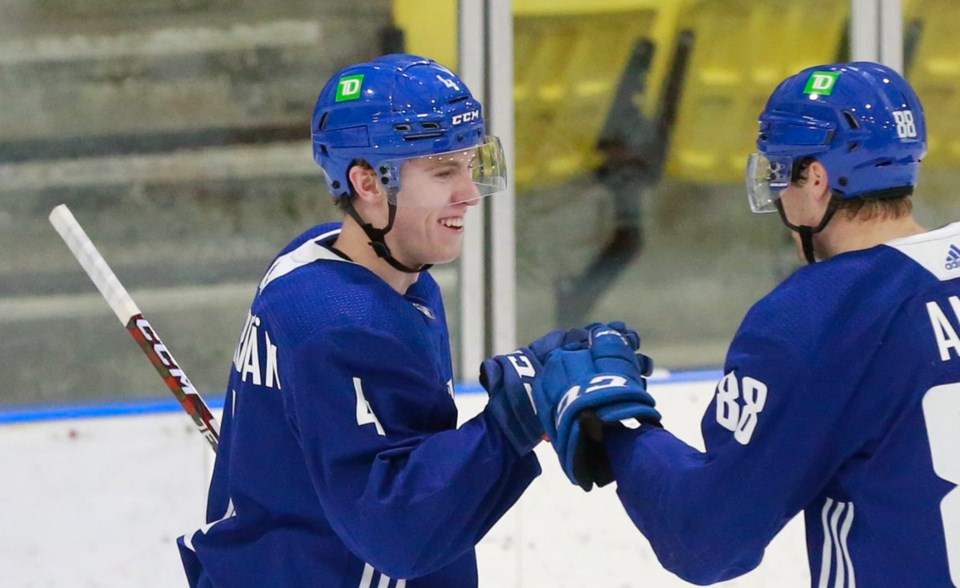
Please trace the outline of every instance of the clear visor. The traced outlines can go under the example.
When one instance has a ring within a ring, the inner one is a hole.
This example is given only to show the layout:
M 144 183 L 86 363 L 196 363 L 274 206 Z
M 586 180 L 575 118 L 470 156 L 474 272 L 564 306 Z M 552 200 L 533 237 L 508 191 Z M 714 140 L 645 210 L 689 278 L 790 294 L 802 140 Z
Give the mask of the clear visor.
M 780 197 L 782 191 L 789 186 L 792 170 L 792 158 L 785 156 L 767 156 L 761 153 L 754 153 L 749 156 L 746 169 L 746 187 L 751 210 L 756 213 L 776 212 L 777 208 L 776 202 Z
M 403 207 L 440 208 L 452 204 L 471 203 L 506 189 L 507 177 L 505 158 L 499 139 L 494 136 L 487 136 L 481 144 L 465 149 L 426 156 L 381 162 L 380 171 L 382 175 L 386 171 L 392 176 L 381 178 L 382 182 L 388 186 L 388 197 L 392 203 Z M 399 177 L 399 182 L 393 182 L 391 177 Z

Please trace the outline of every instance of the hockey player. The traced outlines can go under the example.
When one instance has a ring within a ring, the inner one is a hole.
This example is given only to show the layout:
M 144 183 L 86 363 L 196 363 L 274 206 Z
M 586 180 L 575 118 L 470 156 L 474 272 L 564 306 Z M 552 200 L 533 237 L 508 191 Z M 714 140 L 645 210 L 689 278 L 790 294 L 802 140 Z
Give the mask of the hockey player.
M 665 567 L 688 581 L 705 585 L 742 575 L 759 565 L 766 545 L 798 512 L 804 512 L 812 586 L 960 586 L 960 324 L 960 222 L 927 231 L 912 217 L 911 198 L 926 145 L 924 114 L 915 92 L 897 72 L 877 63 L 859 62 L 812 67 L 786 79 L 773 92 L 759 118 L 758 152 L 749 158 L 746 182 L 751 208 L 756 212 L 776 211 L 795 236 L 799 252 L 808 263 L 751 308 L 732 342 L 715 395 L 701 422 L 706 452 L 697 451 L 657 425 L 658 416 L 645 389 L 642 366 L 618 337 L 604 337 L 602 350 L 558 351 L 548 359 L 534 392 L 549 434 L 570 479 L 586 488 L 615 479 L 620 500 Z M 629 429 L 616 422 L 631 416 L 644 423 Z M 601 430 L 602 444 L 587 430 Z
M 499 140 L 485 134 L 481 107 L 458 76 L 431 60 L 409 55 L 391 55 L 344 69 L 331 78 L 319 95 L 312 121 L 313 153 L 344 216 L 343 223 L 317 226 L 296 239 L 279 254 L 260 283 L 235 354 L 226 395 L 221 439 L 208 498 L 207 525 L 177 541 L 191 587 L 449 588 L 477 586 L 475 545 L 541 471 L 532 450 L 544 432 L 526 392 L 545 354 L 571 338 L 558 331 L 511 354 L 484 361 L 484 382 L 491 396 L 487 408 L 457 430 L 449 339 L 440 289 L 426 270 L 434 263 L 448 262 L 459 256 L 467 211 L 478 199 L 503 189 L 507 179 Z

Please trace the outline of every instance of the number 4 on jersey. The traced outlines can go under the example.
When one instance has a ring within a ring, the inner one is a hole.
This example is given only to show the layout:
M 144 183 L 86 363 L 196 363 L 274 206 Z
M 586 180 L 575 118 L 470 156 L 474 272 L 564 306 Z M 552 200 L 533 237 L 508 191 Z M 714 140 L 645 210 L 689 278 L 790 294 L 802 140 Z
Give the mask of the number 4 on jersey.
M 354 377 L 353 382 L 356 394 L 357 403 L 356 410 L 357 424 L 362 425 L 371 424 L 375 425 L 378 435 L 385 436 L 385 431 L 376 416 L 365 397 L 363 392 L 360 378 Z

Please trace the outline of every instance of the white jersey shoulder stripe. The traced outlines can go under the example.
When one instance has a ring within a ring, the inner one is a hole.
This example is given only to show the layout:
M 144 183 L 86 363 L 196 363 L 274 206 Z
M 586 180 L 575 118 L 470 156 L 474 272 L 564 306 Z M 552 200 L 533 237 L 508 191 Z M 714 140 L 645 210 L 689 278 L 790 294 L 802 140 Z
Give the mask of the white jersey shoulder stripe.
M 339 228 L 322 234 L 315 238 L 307 241 L 295 249 L 277 258 L 265 274 L 259 286 L 259 291 L 262 292 L 269 283 L 292 272 L 297 269 L 318 260 L 330 260 L 348 262 L 320 244 L 319 242 L 339 233 Z
M 935 230 L 912 236 L 890 241 L 886 245 L 895 248 L 912 259 L 942 281 L 960 277 L 960 221 Z

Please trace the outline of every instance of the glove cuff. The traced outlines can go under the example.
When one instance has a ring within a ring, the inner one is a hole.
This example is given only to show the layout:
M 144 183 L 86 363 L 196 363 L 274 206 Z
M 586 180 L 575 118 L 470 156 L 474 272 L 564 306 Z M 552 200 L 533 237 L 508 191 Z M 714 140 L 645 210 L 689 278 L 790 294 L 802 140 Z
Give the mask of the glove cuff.
M 535 410 L 532 392 L 534 378 L 541 369 L 540 363 L 534 354 L 527 348 L 522 348 L 509 354 L 497 356 L 483 362 L 482 378 L 490 396 L 485 411 L 490 413 L 511 445 L 521 456 L 530 452 L 543 438 L 544 430 Z

